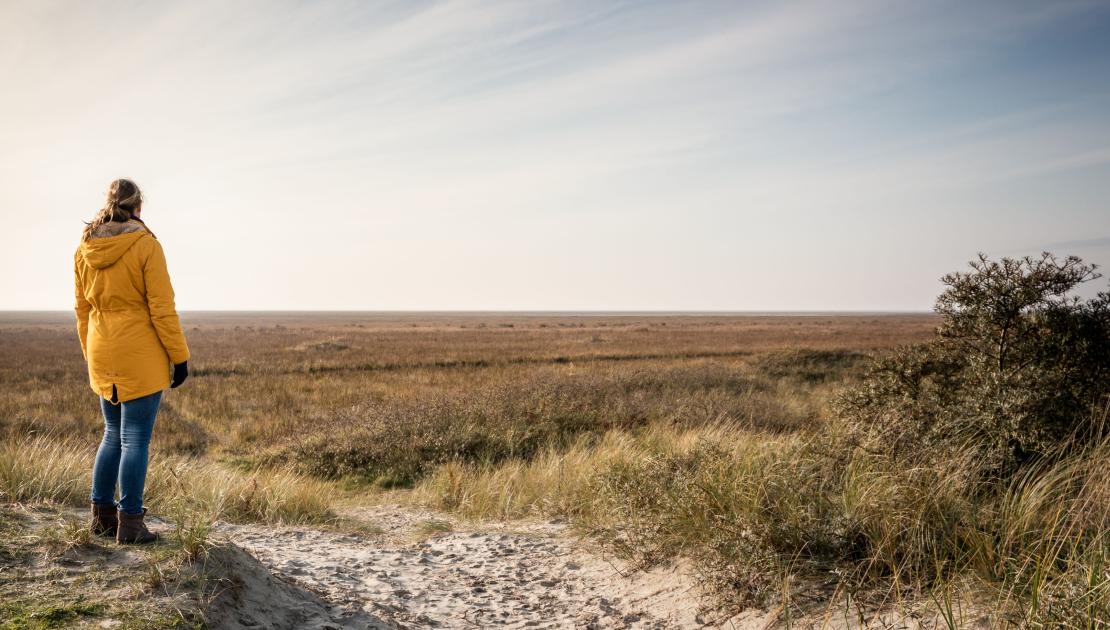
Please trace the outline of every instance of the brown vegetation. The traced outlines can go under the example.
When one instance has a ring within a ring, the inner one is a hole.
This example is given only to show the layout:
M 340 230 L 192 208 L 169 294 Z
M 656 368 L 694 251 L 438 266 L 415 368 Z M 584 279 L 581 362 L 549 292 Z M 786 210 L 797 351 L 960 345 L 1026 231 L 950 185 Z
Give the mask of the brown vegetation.
M 847 597 L 860 617 L 898 601 L 929 601 L 954 627 L 984 610 L 995 628 L 1094 620 L 1106 607 L 1107 484 L 1096 472 L 1110 465 L 1104 442 L 1076 446 L 1072 455 L 1025 472 L 988 496 L 977 486 L 979 461 L 958 447 L 927 465 L 908 465 L 884 452 L 853 451 L 831 405 L 847 385 L 860 382 L 875 358 L 891 357 L 899 347 L 933 340 L 939 319 L 930 315 L 768 316 L 401 314 L 210 314 L 187 315 L 184 319 L 194 358 L 190 383 L 166 396 L 156 432 L 150 503 L 162 509 L 185 505 L 231 520 L 322 522 L 334 518 L 327 505 L 332 496 L 374 494 L 382 487 L 405 487 L 408 499 L 473 517 L 566 516 L 619 553 L 645 566 L 686 557 L 720 605 L 732 608 L 754 605 L 780 607 L 784 619 Z M 7 468 L 0 466 L 1 500 L 81 503 L 101 421 L 68 316 L 0 315 L 0 432 Z
M 655 407 L 687 385 L 723 391 L 749 405 L 754 385 L 719 382 L 721 378 L 751 381 L 752 365 L 768 352 L 794 348 L 839 353 L 864 353 L 927 339 L 936 323 L 932 316 L 663 316 L 541 315 L 223 314 L 185 314 L 184 323 L 194 357 L 189 385 L 165 395 L 153 446 L 160 452 L 254 461 L 277 445 L 297 446 L 306 438 L 335 435 L 337 418 L 349 418 L 356 405 L 369 409 L 361 423 L 373 424 L 372 417 L 435 404 L 498 405 L 488 398 L 520 389 L 530 390 L 538 405 L 555 388 L 561 400 L 586 408 L 586 413 L 610 416 L 602 403 L 615 403 L 613 387 L 651 398 Z M 0 314 L 0 434 L 54 433 L 95 446 L 102 424 L 95 396 L 89 389 L 72 319 L 66 314 Z M 812 413 L 791 396 L 762 396 L 765 405 L 792 407 L 786 415 Z M 761 381 L 762 392 L 778 387 L 774 365 Z M 701 374 L 718 381 L 717 385 L 695 383 Z M 591 391 L 595 383 L 609 388 L 609 395 Z M 671 392 L 658 394 L 660 383 Z M 681 383 L 666 382 L 683 374 Z

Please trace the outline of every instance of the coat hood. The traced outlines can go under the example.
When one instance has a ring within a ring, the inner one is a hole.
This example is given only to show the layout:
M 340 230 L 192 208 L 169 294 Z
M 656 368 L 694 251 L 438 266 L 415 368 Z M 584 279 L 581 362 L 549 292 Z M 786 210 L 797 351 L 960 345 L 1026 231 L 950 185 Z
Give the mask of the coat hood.
M 113 264 L 135 243 L 148 233 L 141 223 L 134 221 L 126 222 L 110 222 L 100 225 L 93 231 L 88 240 L 82 241 L 79 250 L 80 254 L 91 267 L 101 269 Z

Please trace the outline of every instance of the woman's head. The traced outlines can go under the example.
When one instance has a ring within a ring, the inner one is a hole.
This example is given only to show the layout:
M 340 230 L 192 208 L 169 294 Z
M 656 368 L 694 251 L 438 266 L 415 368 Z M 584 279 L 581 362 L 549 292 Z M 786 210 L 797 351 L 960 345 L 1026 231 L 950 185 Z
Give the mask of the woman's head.
M 110 184 L 108 191 L 105 207 L 114 213 L 111 221 L 126 221 L 139 215 L 143 202 L 141 191 L 133 181 L 126 179 L 117 179 Z
M 104 206 L 97 212 L 92 221 L 87 222 L 83 234 L 83 239 L 87 240 L 95 229 L 104 224 L 111 222 L 125 222 L 131 220 L 136 220 L 142 223 L 139 217 L 142 209 L 143 197 L 139 188 L 133 181 L 126 179 L 117 179 L 110 184 Z

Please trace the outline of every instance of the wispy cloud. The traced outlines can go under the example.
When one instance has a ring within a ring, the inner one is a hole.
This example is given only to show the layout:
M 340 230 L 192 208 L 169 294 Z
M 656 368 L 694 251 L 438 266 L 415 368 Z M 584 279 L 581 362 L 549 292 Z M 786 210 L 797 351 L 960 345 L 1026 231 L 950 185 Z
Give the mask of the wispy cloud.
M 35 207 L 36 236 L 4 247 L 2 263 L 33 259 L 43 275 L 5 293 L 22 295 L 18 304 L 59 303 L 57 281 L 74 222 L 90 214 L 107 179 L 129 172 L 146 187 L 159 233 L 198 271 L 180 274 L 181 294 L 199 306 L 523 308 L 915 308 L 930 303 L 936 276 L 977 250 L 1074 235 L 1076 222 L 1110 231 L 1105 205 L 1110 127 L 1103 112 L 1110 103 L 1110 49 L 1085 29 L 1110 21 L 1110 12 L 1096 3 L 955 3 L 927 4 L 703 1 L 687 3 L 561 1 L 455 2 L 200 2 L 161 5 L 28 3 L 0 8 L 0 71 L 7 89 L 0 105 L 0 176 L 23 185 L 0 185 L 0 204 L 11 217 Z M 224 269 L 272 269 L 279 275 L 243 288 Z M 201 226 L 217 215 L 223 232 L 257 235 L 244 240 Z M 756 271 L 771 260 L 779 276 L 772 279 Z

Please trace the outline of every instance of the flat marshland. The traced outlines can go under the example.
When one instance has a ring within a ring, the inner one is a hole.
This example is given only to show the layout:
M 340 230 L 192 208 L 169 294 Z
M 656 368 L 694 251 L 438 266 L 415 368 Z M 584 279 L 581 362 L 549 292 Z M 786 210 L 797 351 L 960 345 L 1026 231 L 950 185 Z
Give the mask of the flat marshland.
M 318 441 L 334 448 L 349 444 L 352 431 L 364 430 L 389 411 L 428 418 L 430 406 L 443 405 L 461 413 L 487 414 L 500 404 L 506 414 L 530 396 L 539 416 L 483 418 L 525 428 L 573 420 L 590 426 L 559 426 L 562 438 L 581 431 L 600 432 L 608 426 L 642 426 L 652 415 L 683 413 L 682 405 L 731 404 L 730 413 L 764 411 L 752 405 L 775 406 L 773 417 L 762 413 L 738 420 L 759 424 L 801 424 L 816 402 L 807 395 L 814 386 L 860 366 L 864 354 L 928 338 L 935 323 L 932 316 L 770 316 L 766 317 L 602 315 L 407 315 L 312 313 L 210 313 L 182 317 L 192 353 L 190 386 L 169 392 L 161 408 L 154 447 L 162 453 L 255 461 L 299 449 L 301 458 L 310 457 L 303 445 Z M 68 314 L 8 314 L 0 318 L 0 416 L 6 435 L 45 434 L 94 443 L 103 425 Z M 812 378 L 781 381 L 752 368 L 760 360 L 784 355 L 790 363 L 793 350 L 805 350 L 795 359 Z
M 892 617 L 952 626 L 1106 628 L 1109 482 L 1110 451 L 1104 441 L 1017 477 L 988 494 L 976 489 L 977 458 L 956 449 L 938 463 L 906 462 L 866 447 L 841 423 L 846 391 L 863 383 L 876 358 L 933 339 L 940 318 L 923 314 L 793 315 L 353 313 L 185 313 L 183 321 L 193 356 L 186 385 L 165 395 L 155 431 L 147 504 L 183 532 L 173 547 L 179 558 L 193 558 L 206 527 L 217 520 L 252 527 L 290 526 L 343 529 L 352 508 L 386 501 L 474 522 L 564 519 L 579 533 L 638 570 L 677 564 L 699 581 L 703 605 L 718 620 L 746 610 L 770 611 L 772 621 L 786 625 L 833 617 L 862 627 Z M 89 471 L 102 426 L 69 313 L 0 314 L 0 503 L 46 510 L 86 505 Z M 45 604 L 24 593 L 29 581 L 41 581 L 64 601 L 77 586 L 30 568 L 27 552 L 0 546 L 0 612 L 30 618 Z M 126 605 L 94 599 L 65 618 L 80 621 Z M 203 617 L 203 583 L 189 605 L 200 610 L 153 624 L 191 623 Z

